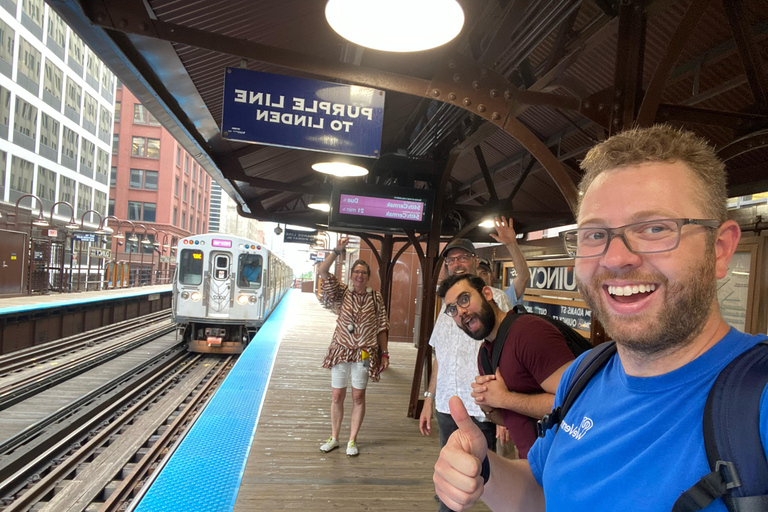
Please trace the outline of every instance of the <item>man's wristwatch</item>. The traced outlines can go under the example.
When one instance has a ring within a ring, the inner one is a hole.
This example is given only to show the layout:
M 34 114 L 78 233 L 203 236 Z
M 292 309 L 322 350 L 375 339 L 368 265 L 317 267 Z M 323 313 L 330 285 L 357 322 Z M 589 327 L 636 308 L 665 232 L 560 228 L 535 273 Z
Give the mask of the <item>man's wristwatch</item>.
M 424 393 L 424 397 L 426 398 L 430 398 L 434 400 L 435 396 L 435 394 L 428 391 L 425 391 Z

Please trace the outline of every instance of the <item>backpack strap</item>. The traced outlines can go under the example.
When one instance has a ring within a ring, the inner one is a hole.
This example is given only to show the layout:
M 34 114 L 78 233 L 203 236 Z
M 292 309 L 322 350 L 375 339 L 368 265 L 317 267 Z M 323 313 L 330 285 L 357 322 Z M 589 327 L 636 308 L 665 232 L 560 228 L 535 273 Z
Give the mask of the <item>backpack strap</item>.
M 547 431 L 562 421 L 570 408 L 591 379 L 616 352 L 616 346 L 614 341 L 603 343 L 586 353 L 576 369 L 565 393 L 562 405 L 554 408 L 551 412 L 538 421 L 537 427 L 538 433 L 538 437 L 544 437 Z
M 730 512 L 758 512 L 768 510 L 768 460 L 761 440 L 759 426 L 760 413 L 759 404 L 763 391 L 768 383 L 768 339 L 763 341 L 734 359 L 719 375 L 708 396 L 703 417 L 703 430 L 706 453 L 712 471 L 683 493 L 674 504 L 673 512 L 690 512 L 700 510 L 718 498 L 722 498 Z
M 482 367 L 485 375 L 491 375 L 495 374 L 506 339 L 509 330 L 514 322 L 521 315 L 513 313 L 508 313 L 505 317 L 498 328 L 496 337 L 493 343 L 492 353 L 490 361 L 487 350 L 481 348 L 479 353 L 480 361 Z

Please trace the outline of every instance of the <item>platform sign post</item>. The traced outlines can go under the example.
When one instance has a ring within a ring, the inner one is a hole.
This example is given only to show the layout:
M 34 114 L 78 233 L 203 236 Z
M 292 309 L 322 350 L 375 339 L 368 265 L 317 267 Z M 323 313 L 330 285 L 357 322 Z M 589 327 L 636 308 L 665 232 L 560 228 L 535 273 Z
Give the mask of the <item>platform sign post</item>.
M 230 140 L 375 158 L 380 156 L 381 139 L 385 93 L 377 89 L 260 72 L 237 68 L 227 68 L 225 73 L 222 124 L 222 137 Z

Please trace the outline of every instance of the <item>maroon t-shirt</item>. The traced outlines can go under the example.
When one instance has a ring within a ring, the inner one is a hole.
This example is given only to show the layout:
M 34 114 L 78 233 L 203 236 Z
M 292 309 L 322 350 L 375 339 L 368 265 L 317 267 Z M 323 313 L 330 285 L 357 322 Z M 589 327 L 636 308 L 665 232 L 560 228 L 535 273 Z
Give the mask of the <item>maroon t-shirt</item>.
M 566 341 L 557 328 L 545 320 L 534 315 L 524 315 L 517 319 L 508 331 L 505 343 L 501 353 L 498 366 L 508 389 L 514 392 L 533 394 L 545 392 L 539 385 L 564 364 L 574 360 L 574 355 L 568 347 Z M 527 454 L 537 437 L 535 429 L 536 419 L 505 409 L 501 409 L 503 420 L 518 450 L 520 458 L 527 458 Z M 486 350 L 490 360 L 492 355 L 493 343 L 485 340 L 480 350 Z M 480 374 L 484 372 L 478 356 L 478 366 Z

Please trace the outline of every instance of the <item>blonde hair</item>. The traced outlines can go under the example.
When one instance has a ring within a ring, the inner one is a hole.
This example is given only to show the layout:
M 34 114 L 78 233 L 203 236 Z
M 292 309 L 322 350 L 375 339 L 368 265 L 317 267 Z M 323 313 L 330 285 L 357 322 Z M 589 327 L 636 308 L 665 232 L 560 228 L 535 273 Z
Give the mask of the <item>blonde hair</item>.
M 577 215 L 581 208 L 583 199 L 590 185 L 601 174 L 607 171 L 650 162 L 683 163 L 690 169 L 700 184 L 695 194 L 696 200 L 708 217 L 724 222 L 727 218 L 727 198 L 725 165 L 717 156 L 712 146 L 704 139 L 690 132 L 684 132 L 668 125 L 657 125 L 647 128 L 635 128 L 618 133 L 592 148 L 581 163 L 580 167 L 585 173 L 579 185 L 579 199 Z

